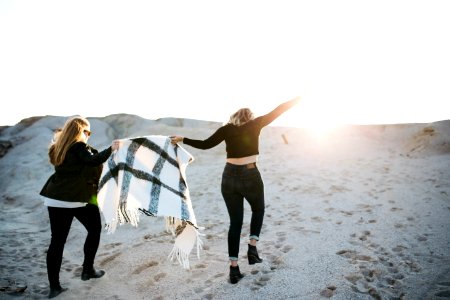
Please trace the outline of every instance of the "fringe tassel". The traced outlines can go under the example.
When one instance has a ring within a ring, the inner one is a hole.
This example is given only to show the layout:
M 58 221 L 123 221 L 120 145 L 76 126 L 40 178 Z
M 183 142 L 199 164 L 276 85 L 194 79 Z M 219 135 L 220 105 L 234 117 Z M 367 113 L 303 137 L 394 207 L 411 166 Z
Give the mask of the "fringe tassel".
M 189 270 L 190 269 L 189 256 L 190 253 L 183 252 L 183 250 L 174 246 L 168 257 L 172 262 L 175 256 L 176 257 L 178 261 L 183 268 L 187 270 Z
M 201 235 L 197 229 L 192 225 L 184 221 L 174 220 L 166 220 L 166 225 L 169 224 L 169 229 L 173 231 L 173 224 L 181 223 L 185 226 L 182 231 L 178 233 L 177 237 L 176 237 L 174 246 L 168 257 L 172 262 L 175 257 L 184 269 L 190 269 L 189 257 L 194 245 L 196 245 L 197 251 L 197 257 L 200 258 L 200 253 L 202 249 L 203 242 L 200 238 Z

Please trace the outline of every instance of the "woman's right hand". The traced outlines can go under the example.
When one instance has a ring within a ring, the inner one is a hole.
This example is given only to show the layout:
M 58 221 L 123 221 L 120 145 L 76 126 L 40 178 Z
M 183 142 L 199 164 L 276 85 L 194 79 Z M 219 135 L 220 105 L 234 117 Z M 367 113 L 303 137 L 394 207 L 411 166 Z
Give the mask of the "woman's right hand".
M 113 151 L 118 150 L 120 146 L 120 140 L 114 140 L 111 145 L 112 152 Z
M 174 146 L 175 145 L 180 142 L 183 142 L 184 137 L 180 136 L 170 136 L 171 142 Z
M 291 100 L 294 104 L 298 104 L 300 102 L 301 98 L 302 97 L 298 96 L 296 97 Z

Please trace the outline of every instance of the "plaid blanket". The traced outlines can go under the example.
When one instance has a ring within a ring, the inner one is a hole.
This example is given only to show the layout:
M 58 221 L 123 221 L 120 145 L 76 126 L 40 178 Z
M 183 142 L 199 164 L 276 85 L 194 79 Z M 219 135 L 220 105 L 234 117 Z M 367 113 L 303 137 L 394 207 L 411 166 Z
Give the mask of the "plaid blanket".
M 169 137 L 154 135 L 121 140 L 121 146 L 104 164 L 99 184 L 99 189 L 97 199 L 99 207 L 105 218 L 106 227 L 109 233 L 113 233 L 118 225 L 128 223 L 137 227 L 140 215 L 144 214 L 157 217 L 162 215 L 166 220 L 166 229 L 176 237 L 174 246 L 169 256 L 171 260 L 176 257 L 184 268 L 189 269 L 189 255 L 196 243 L 198 258 L 202 243 L 191 202 L 185 174 L 186 168 L 194 159 L 192 155 L 179 145 L 172 145 Z

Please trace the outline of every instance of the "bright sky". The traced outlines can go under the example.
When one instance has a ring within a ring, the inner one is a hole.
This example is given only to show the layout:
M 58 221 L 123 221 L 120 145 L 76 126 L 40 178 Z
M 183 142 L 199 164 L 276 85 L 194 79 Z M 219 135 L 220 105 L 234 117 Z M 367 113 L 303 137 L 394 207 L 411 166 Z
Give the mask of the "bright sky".
M 308 1 L 185 0 L 175 1 L 94 1 L 0 0 L 0 125 L 13 125 L 24 118 L 41 115 L 68 116 L 78 114 L 90 117 L 122 113 L 134 114 L 150 119 L 166 117 L 181 117 L 224 122 L 240 107 L 249 107 L 258 115 L 266 113 L 281 103 L 298 95 L 304 100 L 299 105 L 279 118 L 274 125 L 300 126 L 311 124 L 348 123 L 358 124 L 428 122 L 450 119 L 450 1 L 423 0 L 331 1 L 314 0 Z

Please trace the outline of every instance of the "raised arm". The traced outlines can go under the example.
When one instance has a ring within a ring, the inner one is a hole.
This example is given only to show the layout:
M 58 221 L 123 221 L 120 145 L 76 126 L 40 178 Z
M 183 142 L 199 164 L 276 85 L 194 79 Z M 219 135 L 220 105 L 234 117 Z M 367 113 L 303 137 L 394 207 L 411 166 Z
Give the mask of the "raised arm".
M 260 117 L 261 118 L 262 126 L 265 126 L 269 124 L 282 114 L 288 110 L 295 105 L 299 103 L 301 98 L 300 97 L 296 97 L 279 105 L 273 110 L 269 113 Z

